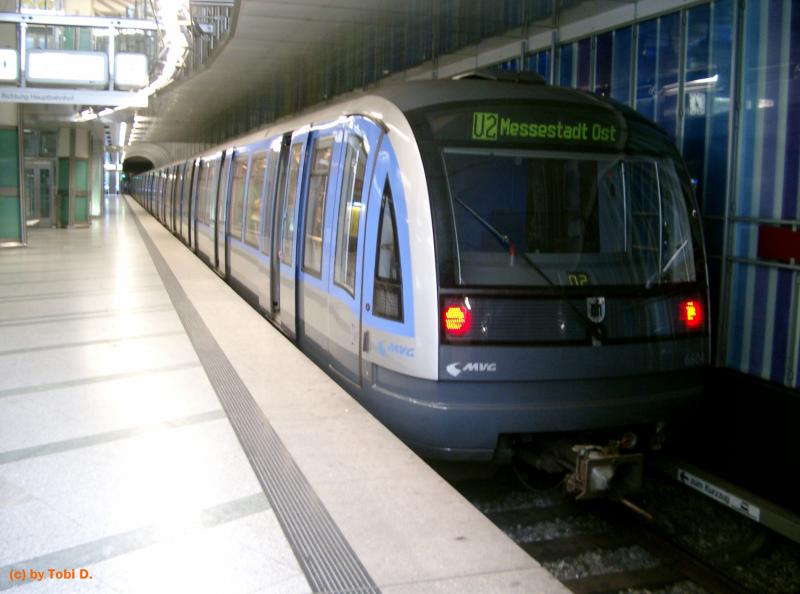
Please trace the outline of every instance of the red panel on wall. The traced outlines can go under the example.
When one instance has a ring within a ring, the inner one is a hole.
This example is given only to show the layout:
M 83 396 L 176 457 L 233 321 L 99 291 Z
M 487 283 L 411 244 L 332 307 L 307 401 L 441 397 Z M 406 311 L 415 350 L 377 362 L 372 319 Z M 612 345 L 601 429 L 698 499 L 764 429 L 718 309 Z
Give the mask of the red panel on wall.
M 778 260 L 788 262 L 792 259 L 796 261 L 800 261 L 800 230 L 795 231 L 789 228 L 777 227 L 759 226 L 758 249 L 758 257 L 763 259 Z

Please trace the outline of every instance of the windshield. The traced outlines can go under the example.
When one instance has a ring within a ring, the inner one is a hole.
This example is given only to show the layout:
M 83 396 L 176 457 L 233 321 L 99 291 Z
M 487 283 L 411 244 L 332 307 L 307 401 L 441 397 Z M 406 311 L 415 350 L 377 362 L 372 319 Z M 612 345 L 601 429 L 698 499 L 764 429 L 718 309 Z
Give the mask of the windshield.
M 444 149 L 443 157 L 454 217 L 457 246 L 458 277 L 462 285 L 567 286 L 603 285 L 649 287 L 659 284 L 690 282 L 696 279 L 693 247 L 687 204 L 672 160 L 511 150 Z

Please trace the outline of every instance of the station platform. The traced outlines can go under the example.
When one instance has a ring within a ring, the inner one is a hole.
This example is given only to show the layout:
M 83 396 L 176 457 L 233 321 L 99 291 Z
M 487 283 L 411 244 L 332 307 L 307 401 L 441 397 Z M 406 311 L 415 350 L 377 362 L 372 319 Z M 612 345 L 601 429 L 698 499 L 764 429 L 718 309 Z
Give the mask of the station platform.
M 227 593 L 380 592 L 390 593 L 513 592 L 552 594 L 568 591 L 360 406 L 132 199 L 109 195 L 105 216 L 87 229 L 30 229 L 28 248 L 0 251 L 0 592 L 223 592 Z

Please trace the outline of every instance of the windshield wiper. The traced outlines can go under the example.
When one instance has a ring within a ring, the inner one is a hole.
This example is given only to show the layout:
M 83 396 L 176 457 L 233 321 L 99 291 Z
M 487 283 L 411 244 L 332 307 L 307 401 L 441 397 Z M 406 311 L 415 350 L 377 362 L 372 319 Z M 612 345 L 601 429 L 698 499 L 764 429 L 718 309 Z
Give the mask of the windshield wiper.
M 685 249 L 689 242 L 687 237 L 675 250 L 661 270 L 656 272 L 652 275 L 648 279 L 645 285 L 647 289 L 651 288 L 653 283 L 656 279 L 661 280 L 664 278 L 664 274 L 672 267 L 680 253 Z
M 503 245 L 508 248 L 510 257 L 517 254 L 516 249 L 508 235 L 503 233 L 484 218 L 472 208 L 456 196 L 455 200 L 480 223 Z M 557 286 L 542 269 L 523 252 L 521 255 L 526 261 L 545 281 L 550 286 L 556 288 Z
M 549 286 L 555 290 L 559 298 L 569 306 L 582 321 L 591 334 L 593 338 L 598 340 L 602 339 L 603 334 L 601 326 L 591 321 L 586 314 L 579 310 L 571 301 L 561 285 L 556 284 L 526 252 L 523 251 L 518 253 L 529 267 L 537 273 Z M 454 197 L 454 200 L 468 212 L 498 240 L 503 245 L 509 250 L 509 255 L 513 257 L 518 254 L 514 245 L 509 236 L 498 229 L 458 197 Z

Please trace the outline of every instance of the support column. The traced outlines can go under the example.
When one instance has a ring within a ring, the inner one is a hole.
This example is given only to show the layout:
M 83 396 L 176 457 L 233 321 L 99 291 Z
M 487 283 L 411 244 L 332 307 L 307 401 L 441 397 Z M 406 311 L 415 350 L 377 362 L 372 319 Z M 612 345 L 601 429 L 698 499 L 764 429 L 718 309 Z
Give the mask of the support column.
M 70 226 L 73 218 L 70 187 L 71 169 L 72 159 L 71 159 L 73 139 L 73 130 L 69 128 L 62 128 L 58 131 L 57 154 L 57 160 L 56 209 L 55 218 L 58 227 L 64 228 Z
M 26 238 L 24 198 L 21 184 L 20 163 L 21 144 L 18 108 L 16 104 L 10 103 L 0 103 L 0 247 L 25 245 Z
M 98 217 L 103 215 L 103 207 L 104 203 L 103 198 L 103 144 L 100 139 L 93 137 L 91 144 L 90 172 L 91 212 L 91 217 Z
M 63 128 L 59 130 L 57 154 L 58 159 L 57 190 L 57 199 L 58 227 L 84 227 L 90 225 L 91 199 L 89 189 L 89 130 L 85 128 Z
M 73 173 L 73 178 L 70 183 L 70 189 L 72 193 L 74 202 L 74 211 L 73 220 L 75 226 L 89 226 L 91 221 L 90 217 L 91 207 L 89 163 L 90 149 L 90 136 L 89 131 L 86 127 L 74 129 L 74 145 L 72 169 Z

